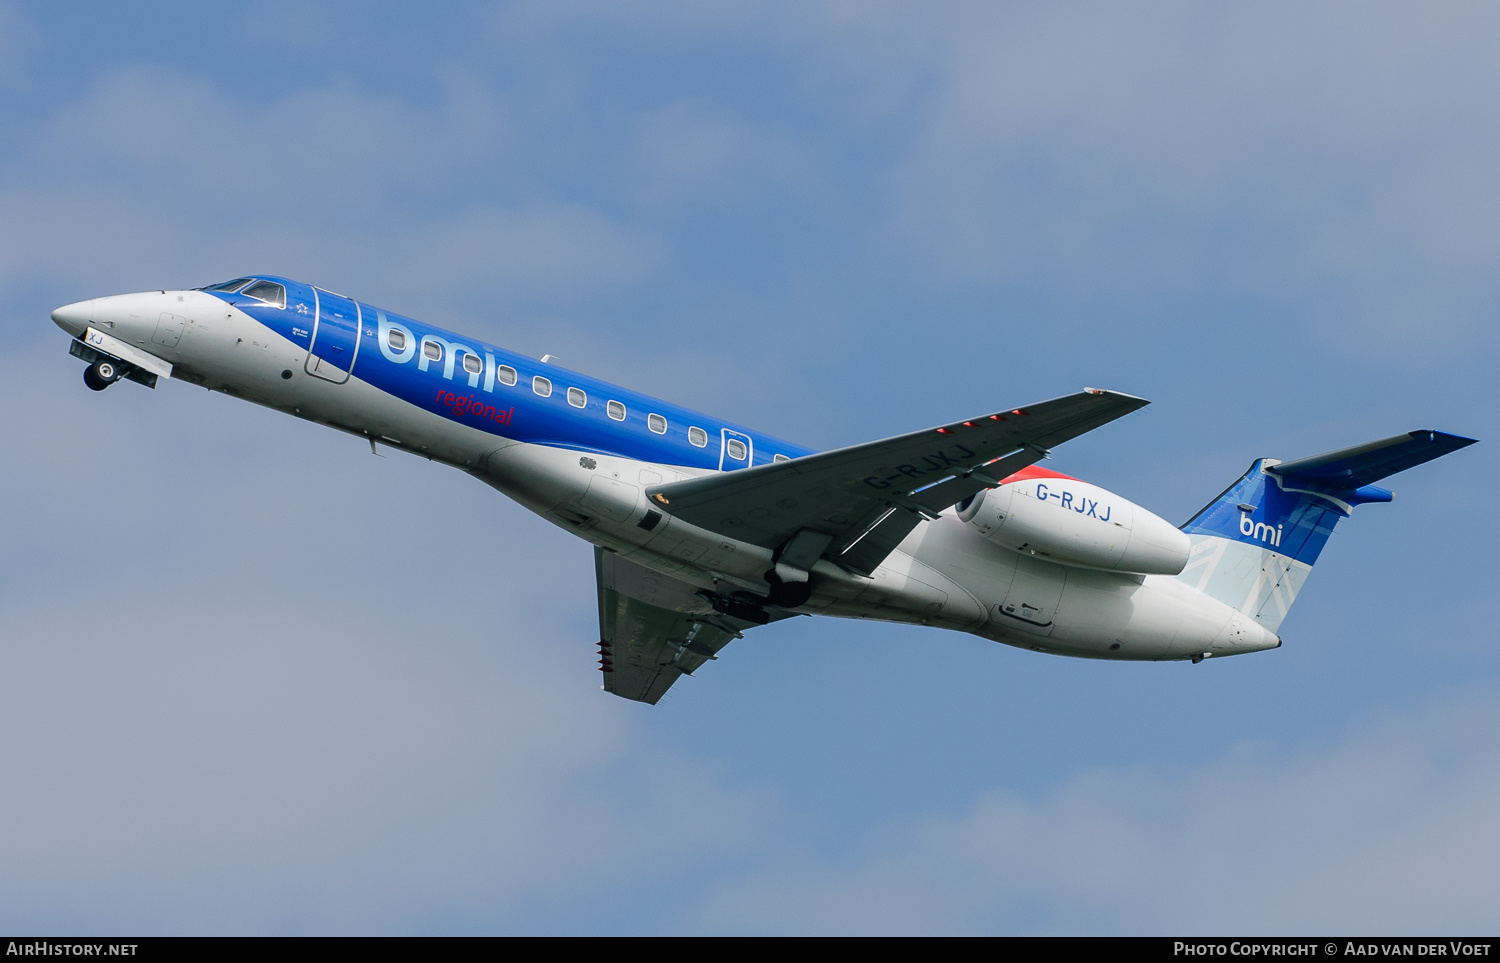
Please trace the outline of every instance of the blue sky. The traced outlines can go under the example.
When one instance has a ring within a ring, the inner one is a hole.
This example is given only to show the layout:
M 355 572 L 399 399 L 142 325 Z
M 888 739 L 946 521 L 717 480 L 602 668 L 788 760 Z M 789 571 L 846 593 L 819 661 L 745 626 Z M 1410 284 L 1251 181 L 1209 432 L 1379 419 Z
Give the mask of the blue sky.
M 1492 440 L 1500 276 L 1500 78 L 1489 47 L 1500 15 L 1486 5 L 694 4 L 29 4 L 0 1 L 0 283 L 5 422 L 0 487 L 0 925 L 12 931 L 84 933 L 1415 933 L 1492 931 L 1500 875 L 1500 716 L 1492 443 L 1395 478 L 1396 503 L 1366 507 L 1339 529 L 1284 626 L 1282 650 L 1200 665 L 1094 665 L 919 628 L 804 618 L 753 633 L 653 709 L 599 692 L 591 550 L 466 476 L 180 383 L 89 393 L 48 311 L 85 296 L 202 284 L 251 271 L 284 273 L 818 447 L 848 444 L 1096 385 L 1151 397 L 1153 406 L 1057 452 L 1055 464 L 1181 522 L 1260 456 L 1293 458 L 1426 426 Z

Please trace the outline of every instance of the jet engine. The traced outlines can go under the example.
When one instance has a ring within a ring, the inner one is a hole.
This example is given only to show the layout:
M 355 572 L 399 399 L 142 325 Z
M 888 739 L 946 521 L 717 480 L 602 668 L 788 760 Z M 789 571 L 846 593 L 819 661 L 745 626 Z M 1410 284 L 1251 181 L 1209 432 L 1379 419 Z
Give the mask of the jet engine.
M 1184 569 L 1191 545 L 1188 536 L 1159 516 L 1102 488 L 1061 475 L 1012 482 L 979 494 L 958 506 L 960 517 L 984 537 L 1010 549 L 1065 564 L 1126 573 L 1176 575 Z

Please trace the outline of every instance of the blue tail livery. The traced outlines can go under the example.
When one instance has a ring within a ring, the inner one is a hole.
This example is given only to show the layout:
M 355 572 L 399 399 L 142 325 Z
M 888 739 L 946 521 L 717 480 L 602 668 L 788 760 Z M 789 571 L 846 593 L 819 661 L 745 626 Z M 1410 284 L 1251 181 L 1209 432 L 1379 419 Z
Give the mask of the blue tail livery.
M 1266 628 L 1276 630 L 1340 519 L 1349 516 L 1356 505 L 1392 501 L 1392 493 L 1373 482 L 1475 443 L 1473 439 L 1431 430 L 1420 430 L 1291 462 L 1260 459 L 1234 484 L 1182 528 L 1194 540 L 1191 559 L 1180 578 L 1247 615 Z

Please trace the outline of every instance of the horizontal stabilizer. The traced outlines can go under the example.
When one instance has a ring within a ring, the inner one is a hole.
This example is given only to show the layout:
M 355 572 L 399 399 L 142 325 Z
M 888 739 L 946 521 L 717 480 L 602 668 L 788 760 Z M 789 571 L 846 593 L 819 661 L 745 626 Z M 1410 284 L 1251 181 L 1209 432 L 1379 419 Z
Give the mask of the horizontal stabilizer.
M 1407 469 L 1476 443 L 1476 439 L 1430 430 L 1418 430 L 1365 444 L 1276 465 L 1267 470 L 1285 479 L 1309 482 L 1319 487 L 1343 491 L 1352 491 Z

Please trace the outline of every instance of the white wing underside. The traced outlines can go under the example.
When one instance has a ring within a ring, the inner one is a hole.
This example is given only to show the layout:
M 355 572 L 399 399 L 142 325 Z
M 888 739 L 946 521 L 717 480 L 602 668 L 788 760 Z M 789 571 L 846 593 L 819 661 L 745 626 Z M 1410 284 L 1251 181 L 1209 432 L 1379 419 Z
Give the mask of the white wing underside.
M 597 547 L 595 553 L 599 608 L 601 665 L 605 690 L 631 700 L 655 704 L 681 675 L 693 673 L 733 640 L 757 624 L 718 613 L 693 585 L 651 570 Z M 771 611 L 772 620 L 790 617 L 791 613 Z

